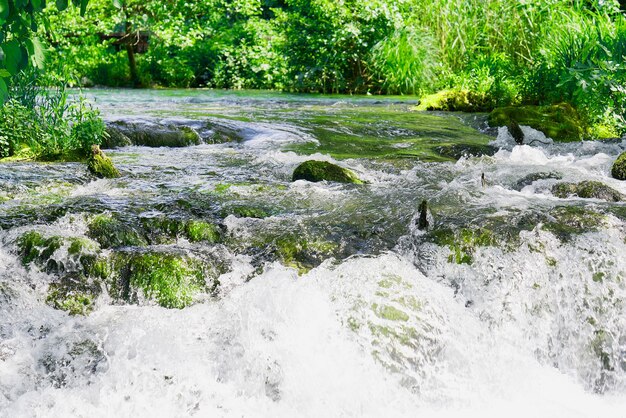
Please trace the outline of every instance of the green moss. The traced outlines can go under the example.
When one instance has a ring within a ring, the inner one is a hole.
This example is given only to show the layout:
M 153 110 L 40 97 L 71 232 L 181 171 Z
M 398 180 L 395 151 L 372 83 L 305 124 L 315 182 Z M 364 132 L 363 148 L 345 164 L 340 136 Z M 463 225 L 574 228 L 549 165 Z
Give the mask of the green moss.
M 48 289 L 48 295 L 46 299 L 46 303 L 56 309 L 62 310 L 67 312 L 71 315 L 86 315 L 93 311 L 95 302 L 101 291 L 99 282 L 90 280 L 85 276 L 80 273 L 72 273 L 61 278 L 57 281 L 51 284 Z
M 581 234 L 587 232 L 597 231 L 603 223 L 605 216 L 594 211 L 589 210 L 582 207 L 574 206 L 562 206 L 554 209 L 549 212 L 550 217 L 553 219 L 543 225 L 543 229 L 551 232 L 560 239 L 567 240 L 573 235 Z
M 555 185 L 552 189 L 552 193 L 557 197 L 562 198 L 566 198 L 570 196 L 577 196 L 583 198 L 592 198 L 606 200 L 612 202 L 619 202 L 624 200 L 624 195 L 612 188 L 598 181 L 584 181 L 579 183 L 560 183 Z
M 474 112 L 484 112 L 492 110 L 494 106 L 493 101 L 488 95 L 481 93 L 474 92 L 466 90 L 455 90 L 443 90 L 433 94 L 424 97 L 420 99 L 420 103 L 415 110 L 424 111 L 451 111 Z
M 297 269 L 299 273 L 303 274 L 318 265 L 323 260 L 333 255 L 337 250 L 339 245 L 333 242 L 315 239 L 309 240 L 294 236 L 290 236 L 275 240 L 276 253 L 279 259 L 287 266 Z
M 463 228 L 456 231 L 449 229 L 444 229 L 436 230 L 431 233 L 431 237 L 436 244 L 442 246 L 447 246 L 452 251 L 447 261 L 459 264 L 473 264 L 473 256 L 477 247 L 497 246 L 498 240 L 492 231 L 483 228 L 475 229 Z
M 96 176 L 100 178 L 116 178 L 120 177 L 120 173 L 109 158 L 100 151 L 99 153 L 92 155 L 88 161 L 87 165 L 90 172 Z
M 612 167 L 611 174 L 614 178 L 621 180 L 626 180 L 626 152 L 624 152 L 618 156 Z
M 345 183 L 362 184 L 363 182 L 357 177 L 355 173 L 350 170 L 328 162 L 322 161 L 309 160 L 302 163 L 295 169 L 292 180 L 306 180 L 312 182 L 327 181 Z
M 409 316 L 404 312 L 392 306 L 388 305 L 383 305 L 373 304 L 372 309 L 377 316 L 383 319 L 394 321 L 401 321 L 405 322 L 409 320 Z
M 529 126 L 544 133 L 548 137 L 556 141 L 567 142 L 583 140 L 587 133 L 587 127 L 580 118 L 577 111 L 570 105 L 565 103 L 548 106 L 514 106 L 497 108 L 490 113 L 489 118 L 489 124 L 492 126 L 509 126 L 513 121 L 521 125 Z
M 143 246 L 147 245 L 146 240 L 132 227 L 123 223 L 111 215 L 95 215 L 89 223 L 87 235 L 99 243 L 102 248 L 107 248 L 127 246 Z
M 36 262 L 41 264 L 49 262 L 52 254 L 62 246 L 63 240 L 61 237 L 56 236 L 45 238 L 41 233 L 34 231 L 29 231 L 22 235 L 17 242 L 18 250 L 23 264 L 27 265 L 33 262 Z
M 191 220 L 193 221 L 188 221 L 185 227 L 186 237 L 192 242 L 198 242 L 203 241 L 211 243 L 216 243 L 220 241 L 221 235 L 219 227 L 210 223 L 202 221 L 195 221 Z

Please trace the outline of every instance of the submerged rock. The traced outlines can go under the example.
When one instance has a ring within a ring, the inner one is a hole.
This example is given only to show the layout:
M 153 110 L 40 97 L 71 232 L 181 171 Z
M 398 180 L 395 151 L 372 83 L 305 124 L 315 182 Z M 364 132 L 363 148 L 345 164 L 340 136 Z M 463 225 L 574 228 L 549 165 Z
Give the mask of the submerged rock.
M 184 308 L 192 303 L 194 295 L 205 290 L 214 291 L 218 283 L 216 279 L 208 284 L 205 279 L 211 275 L 208 266 L 200 260 L 185 254 L 180 254 L 172 252 L 146 251 L 148 252 L 118 252 L 107 258 L 98 260 L 91 270 L 91 274 L 98 278 L 107 284 L 109 293 L 114 299 L 137 304 L 141 299 L 153 300 L 161 306 L 168 308 Z
M 88 224 L 87 236 L 98 242 L 102 248 L 111 248 L 129 246 L 143 246 L 147 245 L 146 239 L 133 227 L 122 222 L 112 215 L 104 214 L 94 216 Z
M 50 284 L 46 301 L 53 308 L 65 311 L 72 315 L 87 315 L 93 311 L 95 305 L 95 301 L 101 292 L 101 288 L 99 282 L 91 280 L 80 273 L 66 275 L 58 281 Z
M 581 120 L 576 110 L 570 105 L 565 103 L 548 106 L 513 106 L 497 108 L 489 114 L 489 125 L 493 127 L 502 126 L 510 126 L 514 122 L 520 125 L 525 125 L 542 132 L 548 137 L 556 141 L 569 142 L 582 140 L 586 132 L 585 124 Z
M 446 246 L 450 249 L 451 253 L 448 258 L 448 262 L 459 264 L 472 264 L 474 260 L 474 255 L 478 247 L 484 247 L 495 246 L 500 242 L 491 230 L 483 228 L 474 229 L 470 228 L 463 228 L 459 230 L 445 229 L 436 230 L 430 233 L 430 239 L 436 244 L 442 246 Z
M 300 180 L 306 180 L 312 182 L 328 181 L 344 183 L 363 184 L 363 181 L 360 180 L 355 173 L 350 170 L 328 162 L 312 160 L 308 160 L 300 164 L 295 170 L 293 174 L 293 181 Z
M 567 182 L 556 184 L 552 189 L 552 193 L 557 197 L 562 198 L 566 198 L 570 196 L 577 196 L 581 198 L 591 198 L 605 200 L 611 202 L 619 202 L 625 200 L 626 196 L 625 196 L 616 190 L 598 181 L 584 181 L 579 183 L 567 183 Z
M 507 126 L 509 132 L 514 139 L 515 141 L 518 145 L 522 145 L 524 142 L 524 138 L 525 136 L 521 128 L 517 122 L 518 121 L 512 120 L 511 120 L 509 124 Z
M 552 232 L 558 238 L 564 241 L 568 240 L 574 235 L 597 231 L 604 224 L 605 216 L 594 211 L 583 207 L 573 206 L 561 206 L 553 209 L 548 213 L 550 220 L 543 224 L 543 229 Z
M 536 173 L 532 173 L 524 177 L 518 181 L 515 185 L 515 189 L 519 191 L 525 187 L 530 185 L 537 181 L 542 180 L 547 180 L 551 179 L 560 180 L 564 177 L 560 172 L 538 172 Z
M 100 178 L 116 178 L 120 177 L 120 173 L 109 158 L 103 153 L 97 145 L 93 145 L 92 150 L 92 154 L 89 159 L 87 165 L 90 172 L 96 176 Z
M 36 231 L 29 231 L 22 235 L 17 241 L 18 252 L 20 256 L 22 263 L 26 266 L 34 262 L 43 267 L 49 271 L 55 270 L 57 266 L 56 262 L 50 258 L 63 244 L 63 239 L 57 236 L 45 237 L 40 233 Z
M 112 147 L 131 145 L 135 145 L 151 147 L 185 147 L 193 145 L 198 145 L 202 143 L 202 139 L 196 130 L 188 126 L 182 126 L 171 124 L 164 125 L 152 123 L 134 123 L 119 121 L 108 124 L 107 129 L 109 139 L 106 145 Z
M 626 180 L 626 152 L 624 152 L 618 156 L 612 167 L 611 174 L 613 178 L 621 180 Z

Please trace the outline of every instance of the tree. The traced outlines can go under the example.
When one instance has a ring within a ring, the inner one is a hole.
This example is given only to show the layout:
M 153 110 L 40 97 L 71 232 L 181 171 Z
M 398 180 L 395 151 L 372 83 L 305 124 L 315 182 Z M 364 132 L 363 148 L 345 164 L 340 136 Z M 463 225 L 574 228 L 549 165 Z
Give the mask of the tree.
M 44 50 L 40 42 L 34 34 L 37 30 L 37 18 L 46 6 L 45 0 L 0 0 L 0 104 L 4 103 L 8 96 L 11 78 L 19 72 L 31 66 L 39 68 L 43 68 L 44 56 Z M 84 15 L 89 0 L 72 0 L 73 5 L 80 8 L 81 15 Z M 63 12 L 68 6 L 68 0 L 56 0 L 56 7 Z

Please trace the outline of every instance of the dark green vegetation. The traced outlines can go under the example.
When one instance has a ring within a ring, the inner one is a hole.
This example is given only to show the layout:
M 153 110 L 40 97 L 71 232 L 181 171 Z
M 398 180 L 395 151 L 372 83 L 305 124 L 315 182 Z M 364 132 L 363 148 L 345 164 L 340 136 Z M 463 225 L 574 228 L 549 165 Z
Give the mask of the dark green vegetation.
M 625 130 L 626 95 L 622 87 L 625 82 L 626 21 L 617 1 L 559 0 L 532 0 L 523 2 L 448 0 L 371 1 L 293 0 L 126 1 L 91 0 L 84 18 L 77 7 L 60 14 L 54 7 L 45 11 L 50 25 L 39 27 L 38 34 L 52 49 L 50 69 L 63 63 L 83 85 L 209 87 L 278 89 L 305 92 L 393 94 L 424 95 L 441 92 L 424 100 L 423 109 L 489 111 L 497 107 L 520 104 L 547 105 L 568 102 L 576 108 L 592 136 L 616 136 Z
M 322 161 L 309 160 L 297 166 L 293 174 L 293 181 L 300 180 L 306 180 L 312 182 L 327 181 L 343 183 L 347 183 L 362 184 L 362 182 L 353 171 L 328 162 Z

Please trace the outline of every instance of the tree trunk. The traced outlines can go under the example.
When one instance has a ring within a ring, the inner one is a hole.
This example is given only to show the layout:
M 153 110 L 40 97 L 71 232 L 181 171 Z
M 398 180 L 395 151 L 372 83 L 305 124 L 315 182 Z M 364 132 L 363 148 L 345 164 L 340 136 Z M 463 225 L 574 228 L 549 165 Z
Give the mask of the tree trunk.
M 132 41 L 130 37 L 125 41 L 125 46 L 127 53 L 129 65 L 130 75 L 131 80 L 133 87 L 138 88 L 142 87 L 142 85 L 138 72 L 135 56 Z M 130 23 L 126 21 L 126 27 L 125 29 L 127 38 L 130 35 L 131 31 L 130 32 L 131 27 Z

